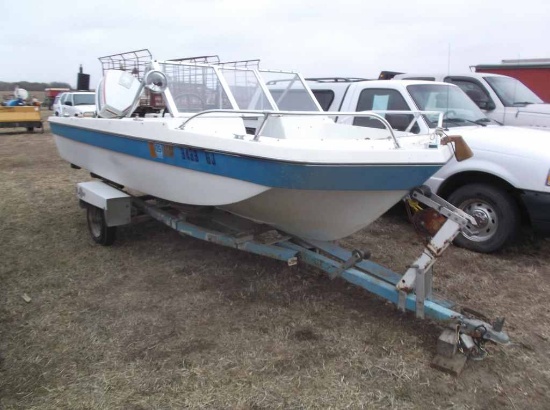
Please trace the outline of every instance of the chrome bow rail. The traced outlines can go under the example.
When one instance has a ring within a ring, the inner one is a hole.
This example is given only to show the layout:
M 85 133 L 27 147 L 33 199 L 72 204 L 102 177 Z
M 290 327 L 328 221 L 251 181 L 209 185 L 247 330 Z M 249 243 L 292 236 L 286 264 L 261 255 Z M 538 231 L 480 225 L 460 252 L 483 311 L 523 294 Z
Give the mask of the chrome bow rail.
M 324 116 L 326 117 L 347 115 L 351 116 L 366 117 L 374 118 L 380 121 L 386 128 L 388 130 L 396 148 L 400 148 L 400 145 L 389 122 L 379 114 L 371 112 L 340 112 L 336 113 L 324 112 L 298 111 L 272 111 L 250 110 L 228 110 L 219 109 L 215 110 L 206 110 L 193 115 L 184 121 L 178 128 L 179 129 L 183 130 L 190 121 L 199 117 L 211 114 L 234 114 L 239 117 L 243 117 L 243 115 L 259 118 L 263 117 L 263 120 L 259 127 L 257 127 L 254 135 L 253 141 L 258 141 L 269 117 L 284 116 Z

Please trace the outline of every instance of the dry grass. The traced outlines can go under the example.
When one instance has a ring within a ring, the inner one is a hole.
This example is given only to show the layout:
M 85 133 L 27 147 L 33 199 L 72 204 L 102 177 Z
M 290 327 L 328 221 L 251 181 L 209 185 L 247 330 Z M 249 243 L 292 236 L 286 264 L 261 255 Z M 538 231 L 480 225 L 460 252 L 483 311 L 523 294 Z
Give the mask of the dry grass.
M 443 295 L 493 316 L 506 315 L 508 331 L 516 344 L 506 347 L 491 346 L 488 360 L 470 363 L 458 380 L 428 367 L 440 329 L 433 323 L 418 321 L 343 281 L 330 281 L 318 271 L 299 267 L 287 268 L 283 263 L 179 236 L 154 222 L 120 228 L 118 241 L 111 249 L 94 245 L 87 233 L 83 211 L 79 209 L 73 192 L 76 182 L 88 179 L 86 172 L 72 170 L 57 155 L 51 134 L 1 134 L 0 138 L 0 275 L 2 281 L 0 406 L 4 408 L 47 409 L 159 409 L 188 407 L 256 409 L 267 408 L 548 408 L 550 401 L 550 310 L 548 277 L 550 273 L 549 241 L 528 241 L 499 255 L 478 255 L 453 247 L 438 264 L 436 286 Z M 399 215 L 389 215 L 344 242 L 350 246 L 371 249 L 375 259 L 401 272 L 421 249 L 411 228 Z M 27 304 L 21 296 L 26 293 L 33 299 Z

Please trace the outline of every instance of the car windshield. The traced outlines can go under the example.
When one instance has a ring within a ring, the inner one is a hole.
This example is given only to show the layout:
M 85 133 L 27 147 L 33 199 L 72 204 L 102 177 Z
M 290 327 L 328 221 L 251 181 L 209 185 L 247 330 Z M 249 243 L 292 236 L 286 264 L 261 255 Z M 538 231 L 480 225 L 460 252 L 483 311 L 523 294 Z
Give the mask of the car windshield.
M 74 94 L 73 98 L 74 100 L 74 104 L 75 106 L 80 105 L 94 105 L 95 103 L 95 99 L 94 94 Z
M 483 78 L 486 80 L 502 102 L 504 106 L 510 107 L 536 103 L 544 103 L 537 95 L 521 82 L 514 78 L 508 77 L 487 76 Z
M 454 127 L 472 125 L 484 125 L 483 123 L 490 121 L 470 98 L 458 87 L 450 85 L 436 84 L 414 84 L 406 87 L 419 110 L 424 111 L 437 111 L 444 114 L 444 127 Z M 438 121 L 438 114 L 429 114 L 424 116 L 430 127 L 436 126 Z

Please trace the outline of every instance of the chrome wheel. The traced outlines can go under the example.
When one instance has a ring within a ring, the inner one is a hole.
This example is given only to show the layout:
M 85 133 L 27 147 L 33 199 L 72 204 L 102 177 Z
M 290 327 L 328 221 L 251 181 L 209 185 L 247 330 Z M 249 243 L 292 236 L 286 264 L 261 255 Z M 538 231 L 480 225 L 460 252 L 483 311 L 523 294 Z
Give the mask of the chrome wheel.
M 466 238 L 472 241 L 479 242 L 487 241 L 489 239 L 494 236 L 498 228 L 498 222 L 499 224 L 498 216 L 495 209 L 487 202 L 477 199 L 471 199 L 473 200 L 466 201 L 459 205 L 458 207 L 475 218 L 479 234 L 471 236 L 463 234 Z
M 455 244 L 465 248 L 479 252 L 488 253 L 493 252 L 501 248 L 507 243 L 513 240 L 519 228 L 520 214 L 517 204 L 511 193 L 499 187 L 485 183 L 472 183 L 460 187 L 449 195 L 448 200 L 453 204 L 476 219 L 478 235 L 467 235 L 462 231 L 455 239 Z

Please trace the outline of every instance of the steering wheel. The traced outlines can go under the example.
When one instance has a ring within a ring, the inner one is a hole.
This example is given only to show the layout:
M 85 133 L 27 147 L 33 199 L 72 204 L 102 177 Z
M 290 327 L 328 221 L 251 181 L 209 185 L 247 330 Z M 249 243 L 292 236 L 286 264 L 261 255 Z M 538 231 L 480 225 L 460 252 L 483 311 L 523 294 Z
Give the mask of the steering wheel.
M 197 94 L 193 93 L 182 93 L 173 97 L 175 103 L 179 111 L 191 111 L 189 112 L 198 111 L 202 111 L 204 108 L 204 102 L 201 96 Z

